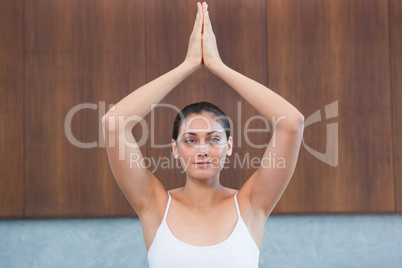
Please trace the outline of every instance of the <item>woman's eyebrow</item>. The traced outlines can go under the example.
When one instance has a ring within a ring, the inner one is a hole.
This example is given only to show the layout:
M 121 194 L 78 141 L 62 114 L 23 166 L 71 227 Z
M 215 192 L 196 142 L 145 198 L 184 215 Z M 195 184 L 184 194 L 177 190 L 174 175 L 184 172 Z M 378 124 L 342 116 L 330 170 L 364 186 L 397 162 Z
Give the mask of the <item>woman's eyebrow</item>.
M 194 135 L 198 135 L 195 133 L 191 132 L 187 132 L 182 135 L 183 136 L 187 134 Z
M 182 135 L 183 136 L 186 134 L 188 134 L 196 136 L 197 134 L 198 133 L 191 132 L 187 132 Z M 221 132 L 216 130 L 214 131 L 208 132 L 207 135 L 209 135 L 216 132 L 216 133 L 221 134 Z

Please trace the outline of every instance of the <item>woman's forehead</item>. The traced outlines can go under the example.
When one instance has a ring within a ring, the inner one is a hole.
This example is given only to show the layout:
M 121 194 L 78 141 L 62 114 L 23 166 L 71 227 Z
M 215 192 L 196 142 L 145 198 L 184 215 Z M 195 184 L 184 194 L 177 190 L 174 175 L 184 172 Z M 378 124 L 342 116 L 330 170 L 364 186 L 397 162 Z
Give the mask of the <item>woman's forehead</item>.
M 215 131 L 220 132 L 224 131 L 224 129 L 218 120 L 208 113 L 204 113 L 200 114 L 196 114 L 190 115 L 185 118 L 181 127 L 180 130 L 181 133 L 191 132 L 192 133 L 202 133 L 206 132 L 206 133 Z

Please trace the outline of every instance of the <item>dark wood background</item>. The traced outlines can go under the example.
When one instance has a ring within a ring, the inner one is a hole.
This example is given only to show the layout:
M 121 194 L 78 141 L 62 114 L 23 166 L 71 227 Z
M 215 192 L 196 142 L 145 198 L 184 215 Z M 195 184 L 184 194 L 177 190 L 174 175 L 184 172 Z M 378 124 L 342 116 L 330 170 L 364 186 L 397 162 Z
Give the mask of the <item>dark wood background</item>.
M 0 218 L 50 218 L 136 216 L 116 184 L 110 169 L 101 133 L 101 117 L 109 107 L 140 86 L 179 65 L 184 59 L 196 12 L 196 1 L 172 0 L 168 1 L 148 0 L 1 0 L 0 5 L 0 166 Z M 285 98 L 301 111 L 307 119 L 318 111 L 322 120 L 306 127 L 297 166 L 293 177 L 273 214 L 335 213 L 402 213 L 402 36 L 402 0 L 252 0 L 210 0 L 209 5 L 210 14 L 222 59 L 227 65 L 267 86 Z M 215 103 L 225 111 L 233 121 L 234 152 L 240 159 L 261 157 L 264 149 L 248 145 L 243 132 L 246 121 L 258 113 L 235 92 L 203 67 L 175 89 L 162 102 L 182 108 L 189 103 L 204 100 Z M 155 108 L 155 129 L 153 137 L 156 144 L 169 144 L 175 112 L 172 108 Z M 233 167 L 235 160 L 232 155 L 232 168 L 223 170 L 220 181 L 223 185 L 238 189 L 256 169 Z M 179 169 L 159 169 L 154 173 L 169 190 L 184 185 L 184 176 Z M 71 119 L 71 132 L 77 141 L 96 144 L 90 148 L 79 148 L 68 139 L 65 129 L 66 118 L 75 106 L 86 104 Z M 142 150 L 144 155 L 155 159 L 170 158 L 170 148 L 152 148 L 150 134 Z M 324 154 L 328 145 L 329 159 L 338 160 L 335 166 L 323 162 L 308 151 L 306 146 Z M 269 133 L 248 133 L 249 140 L 255 144 L 264 144 L 270 139 Z M 328 143 L 326 136 L 337 132 L 327 130 L 327 126 L 338 126 L 338 140 Z M 338 103 L 337 116 L 330 118 L 325 106 Z M 263 121 L 256 119 L 249 124 L 253 128 L 264 128 Z M 141 126 L 134 129 L 137 140 L 141 135 Z M 148 114 L 146 121 L 151 132 L 152 117 Z

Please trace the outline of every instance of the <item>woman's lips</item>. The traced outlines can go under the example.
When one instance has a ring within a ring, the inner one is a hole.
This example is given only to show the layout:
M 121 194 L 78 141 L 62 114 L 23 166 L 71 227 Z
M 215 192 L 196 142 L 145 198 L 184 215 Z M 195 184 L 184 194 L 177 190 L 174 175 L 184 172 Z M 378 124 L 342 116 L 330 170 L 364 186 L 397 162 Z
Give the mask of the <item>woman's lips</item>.
M 211 162 L 198 162 L 194 163 L 197 167 L 207 167 L 211 165 Z

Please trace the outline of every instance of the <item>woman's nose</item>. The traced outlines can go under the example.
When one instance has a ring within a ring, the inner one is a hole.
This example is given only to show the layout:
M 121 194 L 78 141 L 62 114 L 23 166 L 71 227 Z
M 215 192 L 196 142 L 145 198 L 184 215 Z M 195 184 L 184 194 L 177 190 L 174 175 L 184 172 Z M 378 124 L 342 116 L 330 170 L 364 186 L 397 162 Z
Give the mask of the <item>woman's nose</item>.
M 208 144 L 203 144 L 199 146 L 198 145 L 197 156 L 198 157 L 204 157 L 208 156 L 209 147 Z
M 202 151 L 197 152 L 197 157 L 207 157 L 208 156 L 208 152 L 204 150 Z

